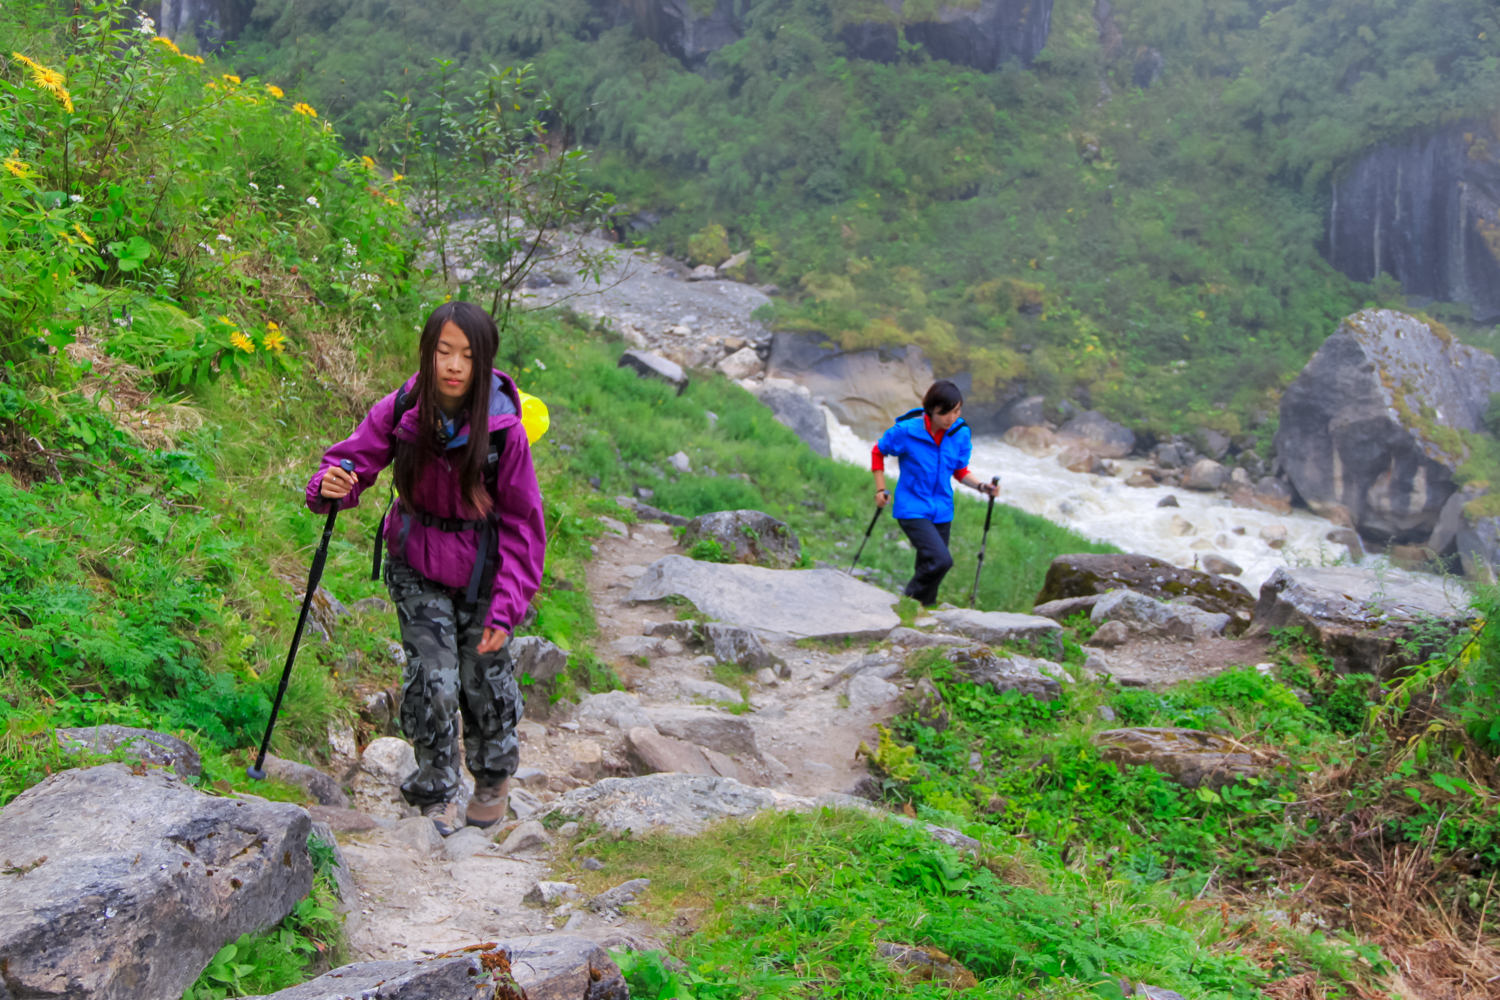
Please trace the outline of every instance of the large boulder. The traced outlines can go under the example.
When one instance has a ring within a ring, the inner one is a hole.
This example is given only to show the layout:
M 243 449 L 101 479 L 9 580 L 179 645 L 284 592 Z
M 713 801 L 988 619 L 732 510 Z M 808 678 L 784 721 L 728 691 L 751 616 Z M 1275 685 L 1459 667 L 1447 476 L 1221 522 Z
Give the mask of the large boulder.
M 1244 778 L 1257 777 L 1279 761 L 1274 755 L 1248 747 L 1230 738 L 1196 730 L 1166 727 L 1138 727 L 1099 732 L 1092 738 L 1103 759 L 1124 766 L 1150 766 L 1175 782 L 1187 788 L 1205 787 L 1216 790 Z
M 140 759 L 143 763 L 159 767 L 171 767 L 180 778 L 198 777 L 201 772 L 201 759 L 196 750 L 180 738 L 150 730 L 109 724 L 90 727 L 64 728 L 55 731 L 55 738 L 59 746 L 66 751 L 82 750 L 101 755 L 111 754 L 123 748 L 125 753 Z
M 343 809 L 350 805 L 347 797 L 335 778 L 311 766 L 267 754 L 264 763 L 264 773 L 269 777 L 303 789 L 309 797 L 319 805 Z
M 630 759 L 639 773 L 678 773 L 731 778 L 747 785 L 760 784 L 756 775 L 727 755 L 675 737 L 663 735 L 653 729 L 638 726 L 627 733 L 625 746 Z
M 739 716 L 704 707 L 655 706 L 649 709 L 649 717 L 656 730 L 664 735 L 712 749 L 726 755 L 740 755 L 750 759 L 759 759 L 760 754 L 753 729 L 747 720 Z
M 812 397 L 821 398 L 838 419 L 868 441 L 877 438 L 903 413 L 920 404 L 923 395 L 934 381 L 931 366 L 918 346 L 852 351 L 827 347 L 823 336 L 784 332 L 775 334 L 767 372 L 777 377 L 790 379 L 808 389 Z
M 1135 435 L 1127 428 L 1106 418 L 1097 411 L 1092 410 L 1081 413 L 1069 420 L 1058 429 L 1057 438 L 1064 442 L 1076 442 L 1099 458 L 1119 458 L 1129 455 L 1135 446 Z
M 1228 579 L 1188 569 L 1180 569 L 1162 560 L 1142 555 L 1084 553 L 1058 556 L 1053 561 L 1034 603 L 1038 605 L 1065 599 L 1105 594 L 1112 590 L 1128 590 L 1165 601 L 1188 597 L 1201 610 L 1233 616 L 1242 611 L 1248 612 L 1255 606 L 1255 599 L 1243 585 Z
M 1275 449 L 1295 489 L 1314 511 L 1355 527 L 1365 536 L 1402 543 L 1424 543 L 1436 526 L 1442 508 L 1455 489 L 1452 472 L 1468 456 L 1456 430 L 1477 431 L 1492 394 L 1500 391 L 1500 362 L 1487 353 L 1460 344 L 1447 333 L 1413 317 L 1388 310 L 1366 310 L 1348 317 L 1320 348 L 1282 397 Z
M 773 386 L 760 392 L 758 398 L 762 404 L 768 407 L 777 421 L 790 429 L 817 454 L 828 458 L 832 454 L 826 416 L 824 412 L 807 394 L 780 386 Z
M 765 638 L 879 639 L 901 623 L 892 608 L 898 597 L 831 569 L 777 570 L 748 565 L 703 563 L 672 554 L 652 564 L 626 597 L 633 602 L 660 601 L 676 595 L 685 598 L 708 617 L 750 629 Z
M 681 539 L 681 545 L 688 550 L 703 540 L 717 543 L 728 561 L 784 569 L 792 568 L 801 558 L 800 542 L 796 535 L 785 523 L 762 512 L 753 510 L 732 510 L 704 514 L 689 521 Z
M 19 796 L 0 812 L 0 857 L 13 872 L 0 878 L 0 997 L 142 998 L 180 996 L 225 943 L 278 922 L 312 889 L 313 869 L 307 846 L 312 820 L 296 805 L 210 796 L 188 787 L 171 772 L 150 769 L 138 775 L 125 763 L 59 772 Z
M 1412 576 L 1393 570 L 1377 571 L 1356 567 L 1281 567 L 1262 586 L 1252 626 L 1252 634 L 1275 628 L 1298 627 L 1320 645 L 1340 671 L 1388 677 L 1400 668 L 1423 660 L 1437 650 L 1426 647 L 1461 628 L 1472 619 L 1469 594 L 1459 585 L 1446 585 L 1438 579 Z M 1427 639 L 1413 650 L 1411 639 Z
M 1160 602 L 1148 596 L 1125 590 L 1118 590 L 1105 595 L 1091 608 L 1090 617 L 1094 623 L 1123 622 L 1131 631 L 1147 635 L 1170 636 L 1191 639 L 1222 634 L 1231 621 L 1231 615 L 1207 612 L 1188 604 Z

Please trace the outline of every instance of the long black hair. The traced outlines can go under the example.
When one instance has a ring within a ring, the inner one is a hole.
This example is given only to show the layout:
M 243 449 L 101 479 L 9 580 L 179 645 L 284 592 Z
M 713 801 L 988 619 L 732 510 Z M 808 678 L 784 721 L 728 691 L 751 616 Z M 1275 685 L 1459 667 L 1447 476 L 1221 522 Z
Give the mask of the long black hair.
M 416 445 L 399 447 L 393 467 L 393 480 L 407 510 L 428 461 L 438 455 L 437 426 L 439 407 L 437 391 L 436 352 L 443 327 L 451 322 L 467 335 L 471 359 L 471 382 L 462 408 L 468 415 L 470 430 L 466 443 L 458 449 L 457 461 L 462 495 L 475 516 L 487 515 L 493 503 L 484 486 L 483 473 L 488 451 L 488 422 L 493 364 L 498 345 L 498 331 L 492 316 L 470 302 L 453 301 L 436 308 L 425 323 L 419 343 L 420 368 L 413 389 L 418 420 Z

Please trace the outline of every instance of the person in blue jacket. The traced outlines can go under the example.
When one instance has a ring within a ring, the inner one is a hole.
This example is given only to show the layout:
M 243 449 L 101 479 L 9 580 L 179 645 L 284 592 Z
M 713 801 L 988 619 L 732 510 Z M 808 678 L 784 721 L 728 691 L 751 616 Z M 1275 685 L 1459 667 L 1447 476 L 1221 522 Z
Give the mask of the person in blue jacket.
M 891 499 L 885 484 L 884 455 L 900 458 L 900 474 L 895 495 L 894 516 L 916 551 L 914 574 L 903 592 L 925 606 L 935 605 L 940 584 L 954 563 L 948 545 L 954 509 L 952 478 L 988 496 L 998 495 L 999 487 L 970 472 L 971 433 L 961 416 L 963 399 L 960 391 L 951 381 L 936 381 L 924 396 L 922 408 L 903 415 L 872 449 L 872 468 L 875 480 L 877 505 L 883 507 Z

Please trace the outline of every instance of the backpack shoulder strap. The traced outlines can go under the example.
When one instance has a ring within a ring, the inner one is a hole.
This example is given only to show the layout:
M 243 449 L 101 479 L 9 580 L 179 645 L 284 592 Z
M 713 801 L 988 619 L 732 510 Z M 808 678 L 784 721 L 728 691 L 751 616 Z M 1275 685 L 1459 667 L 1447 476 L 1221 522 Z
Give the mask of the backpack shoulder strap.
M 383 551 L 383 534 L 386 521 L 395 500 L 393 483 L 384 513 L 378 521 L 374 531 L 371 581 L 379 582 Z M 403 384 L 396 392 L 392 426 L 389 435 L 389 439 L 393 460 L 395 450 L 399 440 L 396 435 L 396 431 L 406 413 L 416 405 L 416 395 L 408 392 Z
M 897 418 L 897 423 L 923 415 L 924 411 L 923 407 L 917 407 L 906 412 Z

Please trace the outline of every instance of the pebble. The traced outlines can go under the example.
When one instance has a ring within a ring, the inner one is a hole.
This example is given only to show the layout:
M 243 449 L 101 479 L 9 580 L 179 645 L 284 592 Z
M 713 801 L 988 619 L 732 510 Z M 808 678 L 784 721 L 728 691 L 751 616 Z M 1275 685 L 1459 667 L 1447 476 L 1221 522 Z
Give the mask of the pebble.
M 592 857 L 586 857 L 580 862 L 580 866 L 586 870 L 593 871 L 597 871 L 601 870 L 605 867 L 603 862 L 596 858 Z
M 564 838 L 571 838 L 577 835 L 579 828 L 579 824 L 573 821 L 569 821 L 559 826 L 557 830 L 558 835 Z

